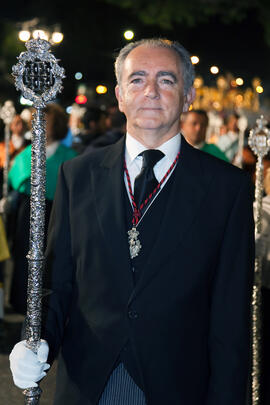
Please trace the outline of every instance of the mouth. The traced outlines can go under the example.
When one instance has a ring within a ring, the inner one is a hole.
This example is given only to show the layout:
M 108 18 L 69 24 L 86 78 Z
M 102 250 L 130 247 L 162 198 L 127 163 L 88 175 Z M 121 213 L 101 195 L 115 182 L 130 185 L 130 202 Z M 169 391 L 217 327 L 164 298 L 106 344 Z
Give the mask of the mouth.
M 140 110 L 145 111 L 159 111 L 163 110 L 159 107 L 143 107 L 141 108 L 140 109 Z

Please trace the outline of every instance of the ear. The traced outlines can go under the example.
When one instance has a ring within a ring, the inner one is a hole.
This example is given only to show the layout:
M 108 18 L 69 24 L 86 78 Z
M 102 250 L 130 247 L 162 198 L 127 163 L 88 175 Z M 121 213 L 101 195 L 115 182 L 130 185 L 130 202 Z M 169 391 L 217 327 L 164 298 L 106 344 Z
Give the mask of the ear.
M 193 102 L 195 98 L 196 94 L 195 88 L 193 87 L 192 86 L 189 90 L 187 95 L 185 96 L 184 101 L 183 112 L 187 112 L 188 111 L 190 106 Z
M 118 84 L 115 88 L 115 94 L 118 101 L 118 106 L 120 111 L 123 112 L 122 103 L 122 96 L 121 92 L 122 93 L 120 88 Z

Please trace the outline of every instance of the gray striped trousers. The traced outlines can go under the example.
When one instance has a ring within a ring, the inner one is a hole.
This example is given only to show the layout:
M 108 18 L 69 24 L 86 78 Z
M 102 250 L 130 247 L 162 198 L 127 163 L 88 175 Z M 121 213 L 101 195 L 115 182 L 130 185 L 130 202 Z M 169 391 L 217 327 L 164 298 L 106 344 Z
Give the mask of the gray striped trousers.
M 124 367 L 123 363 L 120 363 L 116 369 L 112 373 L 105 388 L 98 405 L 146 405 L 145 397 L 143 391 L 137 386 Z

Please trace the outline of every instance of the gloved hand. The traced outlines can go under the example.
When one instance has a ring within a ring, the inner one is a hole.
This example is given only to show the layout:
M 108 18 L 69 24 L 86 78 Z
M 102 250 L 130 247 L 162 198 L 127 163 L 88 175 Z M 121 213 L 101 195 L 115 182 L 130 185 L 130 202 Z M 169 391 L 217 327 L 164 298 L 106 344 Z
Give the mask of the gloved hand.
M 46 363 L 49 351 L 48 343 L 42 339 L 36 355 L 32 350 L 28 348 L 26 344 L 26 339 L 16 344 L 11 352 L 9 357 L 10 363 L 10 367 L 15 385 L 20 388 L 24 389 L 32 387 L 37 387 L 37 382 L 41 380 L 46 374 L 46 370 L 50 369 L 50 365 Z

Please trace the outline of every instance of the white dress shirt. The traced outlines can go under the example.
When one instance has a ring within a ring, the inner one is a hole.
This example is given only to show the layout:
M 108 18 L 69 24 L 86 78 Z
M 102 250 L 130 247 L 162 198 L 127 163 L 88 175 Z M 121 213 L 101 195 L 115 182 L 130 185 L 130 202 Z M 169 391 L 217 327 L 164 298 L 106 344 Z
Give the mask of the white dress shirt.
M 140 173 L 142 166 L 143 157 L 138 155 L 142 152 L 148 149 L 138 141 L 129 134 L 127 132 L 126 138 L 125 159 L 127 168 L 130 178 L 132 190 L 132 193 L 134 193 L 134 183 L 136 176 Z M 161 160 L 157 162 L 153 169 L 156 178 L 158 182 L 160 182 L 169 169 L 173 163 L 180 149 L 181 143 L 181 136 L 179 132 L 178 134 L 161 145 L 156 149 L 163 152 L 164 156 Z M 175 166 L 161 186 L 162 189 L 172 173 Z M 127 179 L 125 174 L 124 178 L 127 191 L 130 199 L 128 187 Z

